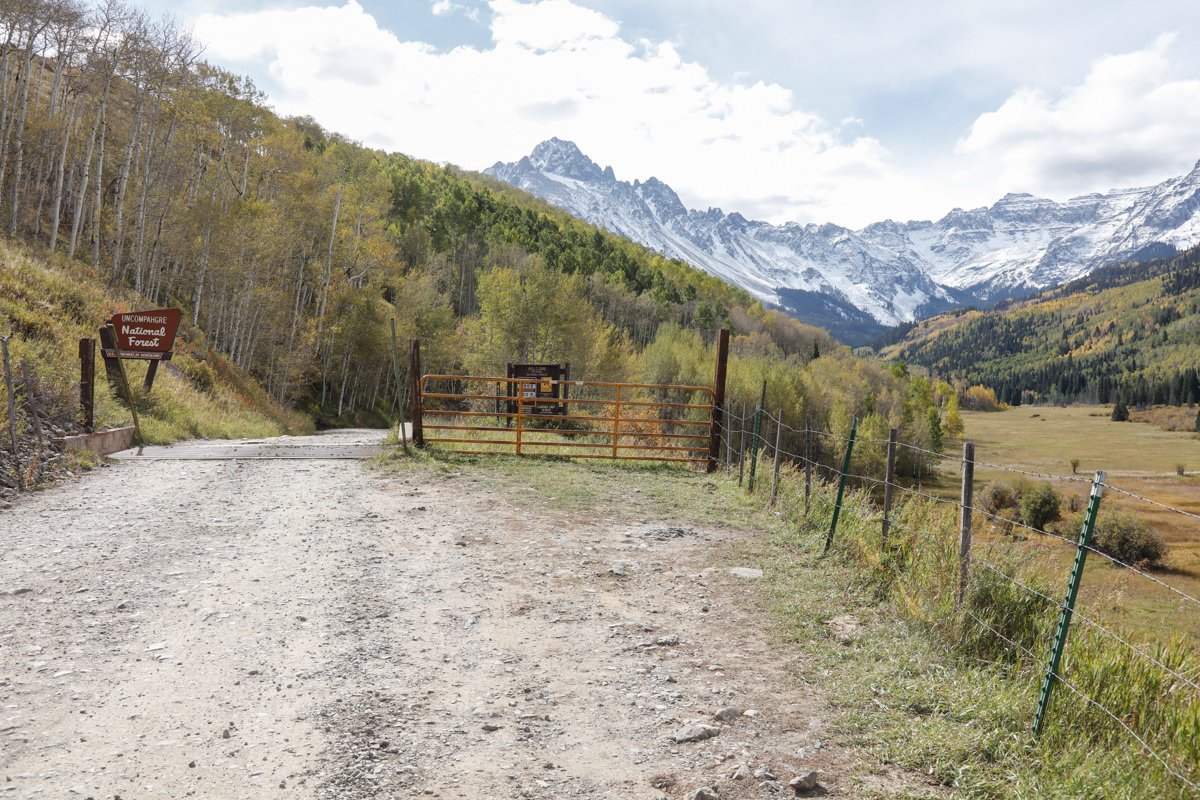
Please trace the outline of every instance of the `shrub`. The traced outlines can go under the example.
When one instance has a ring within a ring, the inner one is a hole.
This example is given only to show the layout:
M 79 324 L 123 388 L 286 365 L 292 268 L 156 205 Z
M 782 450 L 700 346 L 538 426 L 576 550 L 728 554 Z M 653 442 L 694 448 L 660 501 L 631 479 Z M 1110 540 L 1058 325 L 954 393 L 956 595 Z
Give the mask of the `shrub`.
M 993 412 L 1003 410 L 1004 406 L 998 401 L 995 390 L 974 384 L 963 393 L 961 407 L 973 410 Z
M 995 515 L 1004 509 L 1016 508 L 1018 504 L 1018 494 L 1015 488 L 1005 482 L 992 482 L 983 488 L 979 496 L 978 505 L 985 513 Z
M 1127 564 L 1156 564 L 1167 554 L 1168 548 L 1164 540 L 1150 529 L 1144 521 L 1129 513 L 1119 511 L 1103 514 L 1097 521 L 1093 536 L 1093 547 Z
M 1029 484 L 1021 493 L 1020 500 L 1020 518 L 1023 523 L 1039 530 L 1043 530 L 1047 524 L 1060 518 L 1061 508 L 1061 497 L 1048 482 Z
M 213 393 L 216 382 L 216 376 L 210 365 L 205 361 L 200 360 L 187 353 L 181 353 L 173 360 L 173 364 L 200 392 Z

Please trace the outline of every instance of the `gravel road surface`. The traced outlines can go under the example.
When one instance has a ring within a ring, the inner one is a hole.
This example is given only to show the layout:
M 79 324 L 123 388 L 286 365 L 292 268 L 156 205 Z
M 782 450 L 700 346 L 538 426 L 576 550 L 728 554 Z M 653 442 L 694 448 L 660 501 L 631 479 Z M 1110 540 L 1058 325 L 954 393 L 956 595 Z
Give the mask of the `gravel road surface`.
M 70 483 L 24 498 L 0 519 L 0 797 L 106 798 L 683 798 L 708 785 L 723 798 L 795 796 L 787 781 L 816 769 L 828 797 L 858 797 L 879 779 L 850 777 L 851 758 L 827 741 L 825 702 L 790 676 L 789 663 L 802 655 L 779 647 L 747 601 L 755 575 L 732 573 L 728 543 L 747 534 L 612 513 L 572 516 L 534 498 L 516 506 L 509 492 L 471 476 L 423 472 L 392 476 L 352 459 L 164 459 L 124 459 Z M 350 431 L 287 443 L 369 451 L 381 432 Z

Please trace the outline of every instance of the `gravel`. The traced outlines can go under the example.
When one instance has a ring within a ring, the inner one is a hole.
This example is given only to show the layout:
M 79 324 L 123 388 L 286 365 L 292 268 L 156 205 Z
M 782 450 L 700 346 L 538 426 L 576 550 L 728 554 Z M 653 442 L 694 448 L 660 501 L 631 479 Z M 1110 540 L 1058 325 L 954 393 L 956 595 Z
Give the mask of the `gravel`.
M 571 512 L 523 490 L 520 504 L 504 478 L 475 467 L 481 478 L 422 471 L 393 477 L 349 460 L 127 461 L 20 499 L 3 514 L 0 608 L 0 796 L 316 798 L 655 798 L 703 786 L 727 800 L 763 796 L 736 764 L 771 764 L 776 773 L 844 775 L 849 755 L 836 745 L 811 746 L 828 738 L 826 701 L 794 676 L 795 651 L 780 644 L 753 601 L 751 584 L 728 573 L 728 544 L 751 534 L 636 519 L 636 511 Z M 731 720 L 723 729 L 697 722 L 724 709 Z M 362 432 L 341 434 L 347 445 L 366 441 Z M 751 706 L 764 712 L 734 718 L 731 711 Z M 616 562 L 629 567 L 618 580 L 607 568 Z M 849 790 L 830 780 L 830 797 Z

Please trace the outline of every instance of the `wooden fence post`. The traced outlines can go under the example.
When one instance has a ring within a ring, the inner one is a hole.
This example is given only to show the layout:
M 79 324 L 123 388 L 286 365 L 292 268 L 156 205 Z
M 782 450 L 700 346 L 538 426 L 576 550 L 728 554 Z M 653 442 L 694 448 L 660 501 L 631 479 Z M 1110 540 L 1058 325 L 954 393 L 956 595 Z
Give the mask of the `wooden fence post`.
M 395 385 L 395 400 L 398 416 L 398 428 L 404 453 L 408 453 L 408 443 L 405 425 L 405 416 L 399 364 L 397 331 L 395 318 L 390 319 L 393 374 Z
M 897 429 L 893 428 L 889 430 L 886 454 L 885 478 L 882 525 L 882 543 L 886 545 L 889 533 L 890 519 L 893 503 L 893 492 L 895 476 L 895 462 L 898 433 Z
M 36 471 L 30 469 L 34 474 L 33 483 L 37 483 L 43 471 L 43 462 L 45 445 L 43 428 L 41 424 L 40 416 L 36 407 L 31 374 L 28 361 L 23 359 L 21 365 L 22 380 L 25 392 L 25 403 L 31 421 L 33 425 L 37 443 L 36 460 Z
M 974 469 L 974 444 L 966 441 L 963 446 L 962 480 L 960 506 L 960 572 L 956 606 L 962 607 L 969 578 L 969 562 L 972 532 L 973 475 Z
M 85 432 L 90 433 L 94 431 L 95 385 L 95 339 L 84 337 L 79 340 L 80 374 L 80 403 L 81 423 Z
M 410 346 L 410 371 L 412 414 L 411 412 L 413 441 L 414 447 L 424 448 L 421 387 L 421 369 L 420 346 L 419 340 L 413 339 Z
M 728 356 L 730 332 L 726 329 L 721 329 L 718 335 L 717 344 L 716 361 L 714 373 L 714 396 L 712 414 L 712 424 L 708 460 L 706 467 L 706 472 L 711 473 L 717 469 L 721 443 L 721 434 L 723 430 Z
M 4 376 L 7 394 L 7 406 L 8 424 L 18 491 L 23 492 L 25 488 L 23 474 L 17 442 L 15 426 L 15 396 L 11 370 L 9 347 L 10 336 L 2 336 L 0 340 L 0 348 L 2 348 Z

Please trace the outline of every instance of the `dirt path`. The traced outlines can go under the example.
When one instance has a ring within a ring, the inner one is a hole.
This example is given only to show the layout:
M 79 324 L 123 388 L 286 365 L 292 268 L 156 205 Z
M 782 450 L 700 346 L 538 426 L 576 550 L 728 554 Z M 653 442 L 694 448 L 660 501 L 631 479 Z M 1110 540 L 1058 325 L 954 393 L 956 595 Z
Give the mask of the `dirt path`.
M 847 754 L 826 742 L 824 703 L 789 678 L 788 660 L 745 601 L 754 579 L 732 574 L 728 543 L 744 534 L 613 513 L 574 517 L 536 499 L 517 505 L 477 480 L 456 476 L 388 477 L 352 460 L 125 461 L 29 498 L 0 516 L 0 797 L 395 798 L 680 798 L 707 784 L 726 798 L 793 796 L 785 782 L 811 768 L 821 772 L 830 797 L 860 797 L 872 783 L 850 778 Z M 673 737 L 692 723 L 707 723 L 720 733 L 704 741 L 677 743 Z M 350 433 L 338 441 L 361 444 L 364 435 Z

